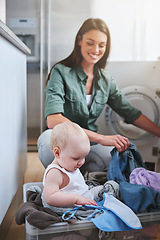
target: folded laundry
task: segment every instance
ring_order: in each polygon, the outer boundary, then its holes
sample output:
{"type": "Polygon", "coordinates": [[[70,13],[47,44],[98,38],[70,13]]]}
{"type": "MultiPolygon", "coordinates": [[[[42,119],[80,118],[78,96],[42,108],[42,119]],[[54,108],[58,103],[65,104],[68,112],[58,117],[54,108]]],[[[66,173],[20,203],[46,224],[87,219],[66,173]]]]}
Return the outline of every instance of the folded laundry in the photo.
{"type": "Polygon", "coordinates": [[[148,170],[144,168],[137,168],[135,169],[134,169],[130,175],[130,183],[141,185],[144,185],[154,189],[159,192],[160,192],[160,173],[155,172],[148,170]]]}

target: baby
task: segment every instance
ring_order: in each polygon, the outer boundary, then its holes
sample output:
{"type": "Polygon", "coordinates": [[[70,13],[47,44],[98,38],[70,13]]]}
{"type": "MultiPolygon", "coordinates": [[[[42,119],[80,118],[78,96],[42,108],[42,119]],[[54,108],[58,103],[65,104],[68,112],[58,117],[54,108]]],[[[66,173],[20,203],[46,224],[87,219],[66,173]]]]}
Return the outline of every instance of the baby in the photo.
{"type": "Polygon", "coordinates": [[[85,162],[85,156],[89,153],[90,149],[90,145],[89,138],[80,126],[72,122],[67,121],[62,123],[55,126],[52,131],[50,141],[50,147],[53,152],[55,157],[53,161],[47,168],[44,174],[43,183],[44,187],[42,197],[44,205],[50,207],[50,206],[59,207],[66,207],[74,205],[86,205],[84,204],[92,205],[90,204],[97,205],[94,199],[94,195],[91,190],[89,190],[88,186],[85,182],[84,178],[79,169],[85,162]]]}

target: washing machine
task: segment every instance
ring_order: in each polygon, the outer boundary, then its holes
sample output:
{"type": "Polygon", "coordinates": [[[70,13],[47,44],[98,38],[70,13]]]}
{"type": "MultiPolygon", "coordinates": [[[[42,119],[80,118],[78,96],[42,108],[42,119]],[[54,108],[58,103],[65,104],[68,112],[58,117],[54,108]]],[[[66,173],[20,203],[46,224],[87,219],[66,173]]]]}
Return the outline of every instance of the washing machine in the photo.
{"type": "MultiPolygon", "coordinates": [[[[130,103],[134,106],[139,109],[150,119],[157,124],[160,125],[160,62],[111,62],[107,67],[107,69],[111,74],[116,81],[118,86],[125,95],[130,103]]],[[[96,123],[98,126],[98,132],[102,134],[110,135],[119,134],[124,136],[128,138],[132,142],[136,145],[140,152],[143,160],[150,169],[155,171],[160,172],[160,159],[159,155],[160,149],[160,142],[159,138],[131,124],[126,124],[123,118],[116,113],[107,105],[101,114],[96,123]]]]}

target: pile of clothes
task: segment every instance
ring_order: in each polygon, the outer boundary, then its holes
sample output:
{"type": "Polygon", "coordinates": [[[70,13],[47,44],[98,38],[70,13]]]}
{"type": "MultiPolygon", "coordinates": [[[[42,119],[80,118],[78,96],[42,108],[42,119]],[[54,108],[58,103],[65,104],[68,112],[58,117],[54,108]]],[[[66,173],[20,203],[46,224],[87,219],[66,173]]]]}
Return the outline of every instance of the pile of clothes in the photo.
{"type": "Polygon", "coordinates": [[[130,143],[130,148],[120,154],[115,147],[111,152],[112,158],[109,168],[107,172],[107,176],[108,180],[112,180],[116,181],[119,185],[120,189],[120,195],[121,201],[133,210],[136,214],[141,213],[151,212],[160,210],[160,174],[152,171],[147,170],[145,165],[138,150],[134,144],[130,143]]]}
{"type": "Polygon", "coordinates": [[[136,229],[141,229],[142,227],[137,214],[149,212],[160,211],[160,173],[153,172],[148,170],[142,160],[140,153],[134,144],[130,143],[129,148],[120,154],[115,147],[111,152],[112,158],[109,168],[107,172],[89,173],[85,175],[86,183],[91,187],[97,186],[99,184],[103,185],[103,189],[99,192],[97,201],[98,207],[88,205],[84,206],[80,206],[73,208],[55,208],[54,212],[50,209],[43,206],[41,198],[42,189],[35,186],[27,190],[27,202],[23,203],[17,211],[15,220],[18,225],[25,223],[25,218],[32,225],[38,228],[43,229],[54,223],[65,221],[72,223],[76,221],[85,219],[90,220],[102,231],[120,231],[136,229]]]}

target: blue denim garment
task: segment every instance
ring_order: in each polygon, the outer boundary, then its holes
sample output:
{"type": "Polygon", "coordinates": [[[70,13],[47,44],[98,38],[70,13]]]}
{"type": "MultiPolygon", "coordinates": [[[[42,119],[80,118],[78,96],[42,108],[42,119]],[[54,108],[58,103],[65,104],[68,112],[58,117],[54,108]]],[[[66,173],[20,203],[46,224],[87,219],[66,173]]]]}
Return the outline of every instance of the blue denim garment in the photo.
{"type": "Polygon", "coordinates": [[[121,153],[120,154],[116,148],[114,148],[111,152],[112,158],[110,164],[107,174],[108,181],[109,180],[113,180],[119,183],[120,189],[121,200],[136,213],[141,213],[155,211],[160,211],[160,193],[155,190],[150,188],[146,186],[134,184],[129,183],[129,177],[131,173],[135,168],[140,167],[146,168],[146,167],[138,150],[134,144],[130,143],[129,149],[121,153]]]}
{"type": "Polygon", "coordinates": [[[107,172],[107,176],[108,180],[113,180],[119,183],[125,181],[129,182],[129,177],[131,173],[134,169],[138,167],[142,167],[146,168],[139,151],[136,146],[132,143],[130,141],[130,145],[128,149],[127,150],[120,153],[115,147],[111,152],[112,157],[109,168],[107,172]]]}
{"type": "Polygon", "coordinates": [[[119,184],[120,188],[121,197],[124,203],[133,210],[136,214],[140,213],[160,211],[160,193],[157,191],[153,189],[143,185],[132,184],[127,182],[122,182],[119,184]]]}

